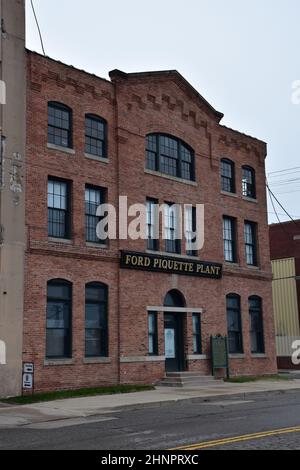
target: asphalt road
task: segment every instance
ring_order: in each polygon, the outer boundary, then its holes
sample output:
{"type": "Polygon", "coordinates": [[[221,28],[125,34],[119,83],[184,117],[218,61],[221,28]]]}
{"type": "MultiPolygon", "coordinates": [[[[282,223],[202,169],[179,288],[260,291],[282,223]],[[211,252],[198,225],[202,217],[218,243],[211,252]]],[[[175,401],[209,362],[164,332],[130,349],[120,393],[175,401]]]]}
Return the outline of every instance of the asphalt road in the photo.
{"type": "Polygon", "coordinates": [[[300,392],[290,392],[284,394],[256,399],[244,401],[240,400],[205,403],[183,403],[99,416],[85,419],[68,420],[49,423],[42,423],[14,428],[0,429],[0,449],[51,449],[138,450],[190,448],[195,449],[276,449],[300,450],[300,392]]]}

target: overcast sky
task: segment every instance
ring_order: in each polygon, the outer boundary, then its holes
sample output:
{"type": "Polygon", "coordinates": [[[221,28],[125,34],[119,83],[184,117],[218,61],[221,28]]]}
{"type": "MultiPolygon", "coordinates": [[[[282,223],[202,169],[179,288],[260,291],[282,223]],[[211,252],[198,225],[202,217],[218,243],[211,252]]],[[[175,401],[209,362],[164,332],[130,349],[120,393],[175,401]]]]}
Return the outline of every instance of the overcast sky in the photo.
{"type": "MultiPolygon", "coordinates": [[[[222,123],[268,142],[267,172],[275,172],[292,168],[292,172],[280,173],[270,176],[271,187],[284,207],[295,217],[300,219],[300,98],[298,105],[292,103],[293,83],[300,79],[300,0],[294,0],[120,0],[34,0],[47,55],[106,78],[110,70],[117,68],[127,72],[168,69],[176,69],[218,110],[225,114],[222,123]],[[286,180],[295,180],[286,184],[286,180]]],[[[31,1],[27,0],[27,48],[41,52],[38,33],[30,7],[31,1]]],[[[277,206],[281,221],[288,220],[282,209],[277,206]]],[[[270,221],[276,221],[273,209],[270,204],[270,221]]]]}

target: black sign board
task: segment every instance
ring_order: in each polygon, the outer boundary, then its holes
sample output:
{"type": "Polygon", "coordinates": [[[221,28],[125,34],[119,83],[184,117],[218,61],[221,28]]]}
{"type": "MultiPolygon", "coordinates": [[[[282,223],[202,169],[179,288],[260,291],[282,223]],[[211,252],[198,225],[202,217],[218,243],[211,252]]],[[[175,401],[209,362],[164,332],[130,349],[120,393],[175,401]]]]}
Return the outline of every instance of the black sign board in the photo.
{"type": "Polygon", "coordinates": [[[163,256],[159,255],[122,251],[120,264],[121,268],[157,272],[176,274],[189,276],[202,277],[214,279],[221,279],[222,275],[222,265],[217,263],[209,262],[204,262],[196,260],[163,256]]]}
{"type": "Polygon", "coordinates": [[[217,336],[215,337],[211,337],[211,348],[212,370],[212,374],[215,375],[215,369],[227,369],[227,376],[229,379],[229,359],[228,354],[227,337],[217,336]]]}

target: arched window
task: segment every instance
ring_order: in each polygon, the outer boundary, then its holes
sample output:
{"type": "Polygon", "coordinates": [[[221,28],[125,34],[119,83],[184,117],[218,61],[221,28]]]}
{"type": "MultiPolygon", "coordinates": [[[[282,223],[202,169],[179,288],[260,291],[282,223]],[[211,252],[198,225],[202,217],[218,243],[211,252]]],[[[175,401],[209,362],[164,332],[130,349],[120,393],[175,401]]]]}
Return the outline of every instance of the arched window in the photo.
{"type": "Polygon", "coordinates": [[[265,353],[264,336],[263,320],[262,303],[262,299],[257,296],[253,296],[249,298],[249,305],[250,327],[251,353],[255,354],[261,354],[265,353]]]}
{"type": "Polygon", "coordinates": [[[88,154],[104,158],[107,158],[107,124],[105,120],[95,115],[87,114],[85,117],[85,152],[88,154]]]}
{"type": "Polygon", "coordinates": [[[108,287],[104,284],[94,282],[96,283],[90,283],[86,285],[85,312],[85,353],[86,357],[108,357],[108,287]]]}
{"type": "Polygon", "coordinates": [[[235,193],[236,189],[235,188],[235,167],[234,162],[228,159],[222,159],[221,162],[221,183],[222,191],[233,193],[235,193]]]}
{"type": "Polygon", "coordinates": [[[179,139],[163,134],[151,134],[146,137],[146,168],[150,170],[156,171],[175,177],[177,177],[188,180],[195,180],[194,153],[192,149],[189,146],[179,139]]]}
{"type": "Polygon", "coordinates": [[[71,109],[67,106],[61,103],[53,102],[48,102],[48,143],[68,148],[72,148],[72,113],[71,109]]]}
{"type": "Polygon", "coordinates": [[[256,183],[255,170],[249,166],[243,166],[242,169],[242,193],[244,197],[246,197],[254,199],[256,198],[256,183]]]}
{"type": "Polygon", "coordinates": [[[186,307],[186,303],[185,299],[183,295],[180,291],[174,289],[174,290],[169,291],[166,296],[164,302],[164,306],[167,307],[186,307]]]}
{"type": "Polygon", "coordinates": [[[72,357],[72,284],[64,280],[56,279],[48,282],[47,289],[47,314],[46,337],[46,357],[50,359],[61,358],[68,358],[72,357]]]}
{"type": "Polygon", "coordinates": [[[241,316],[241,300],[239,295],[235,294],[230,294],[226,296],[227,310],[227,315],[228,337],[228,343],[229,353],[234,354],[238,354],[243,353],[242,327],[241,316]]]}

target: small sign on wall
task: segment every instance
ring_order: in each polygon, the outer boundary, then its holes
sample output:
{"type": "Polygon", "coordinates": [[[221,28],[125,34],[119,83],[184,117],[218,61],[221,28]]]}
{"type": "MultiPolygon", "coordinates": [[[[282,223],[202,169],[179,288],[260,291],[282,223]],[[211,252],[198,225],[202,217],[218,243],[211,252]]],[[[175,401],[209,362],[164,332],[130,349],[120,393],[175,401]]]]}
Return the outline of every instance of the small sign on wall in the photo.
{"type": "Polygon", "coordinates": [[[33,394],[34,386],[34,364],[32,363],[23,363],[23,372],[22,385],[23,391],[31,390],[33,394]]]}

